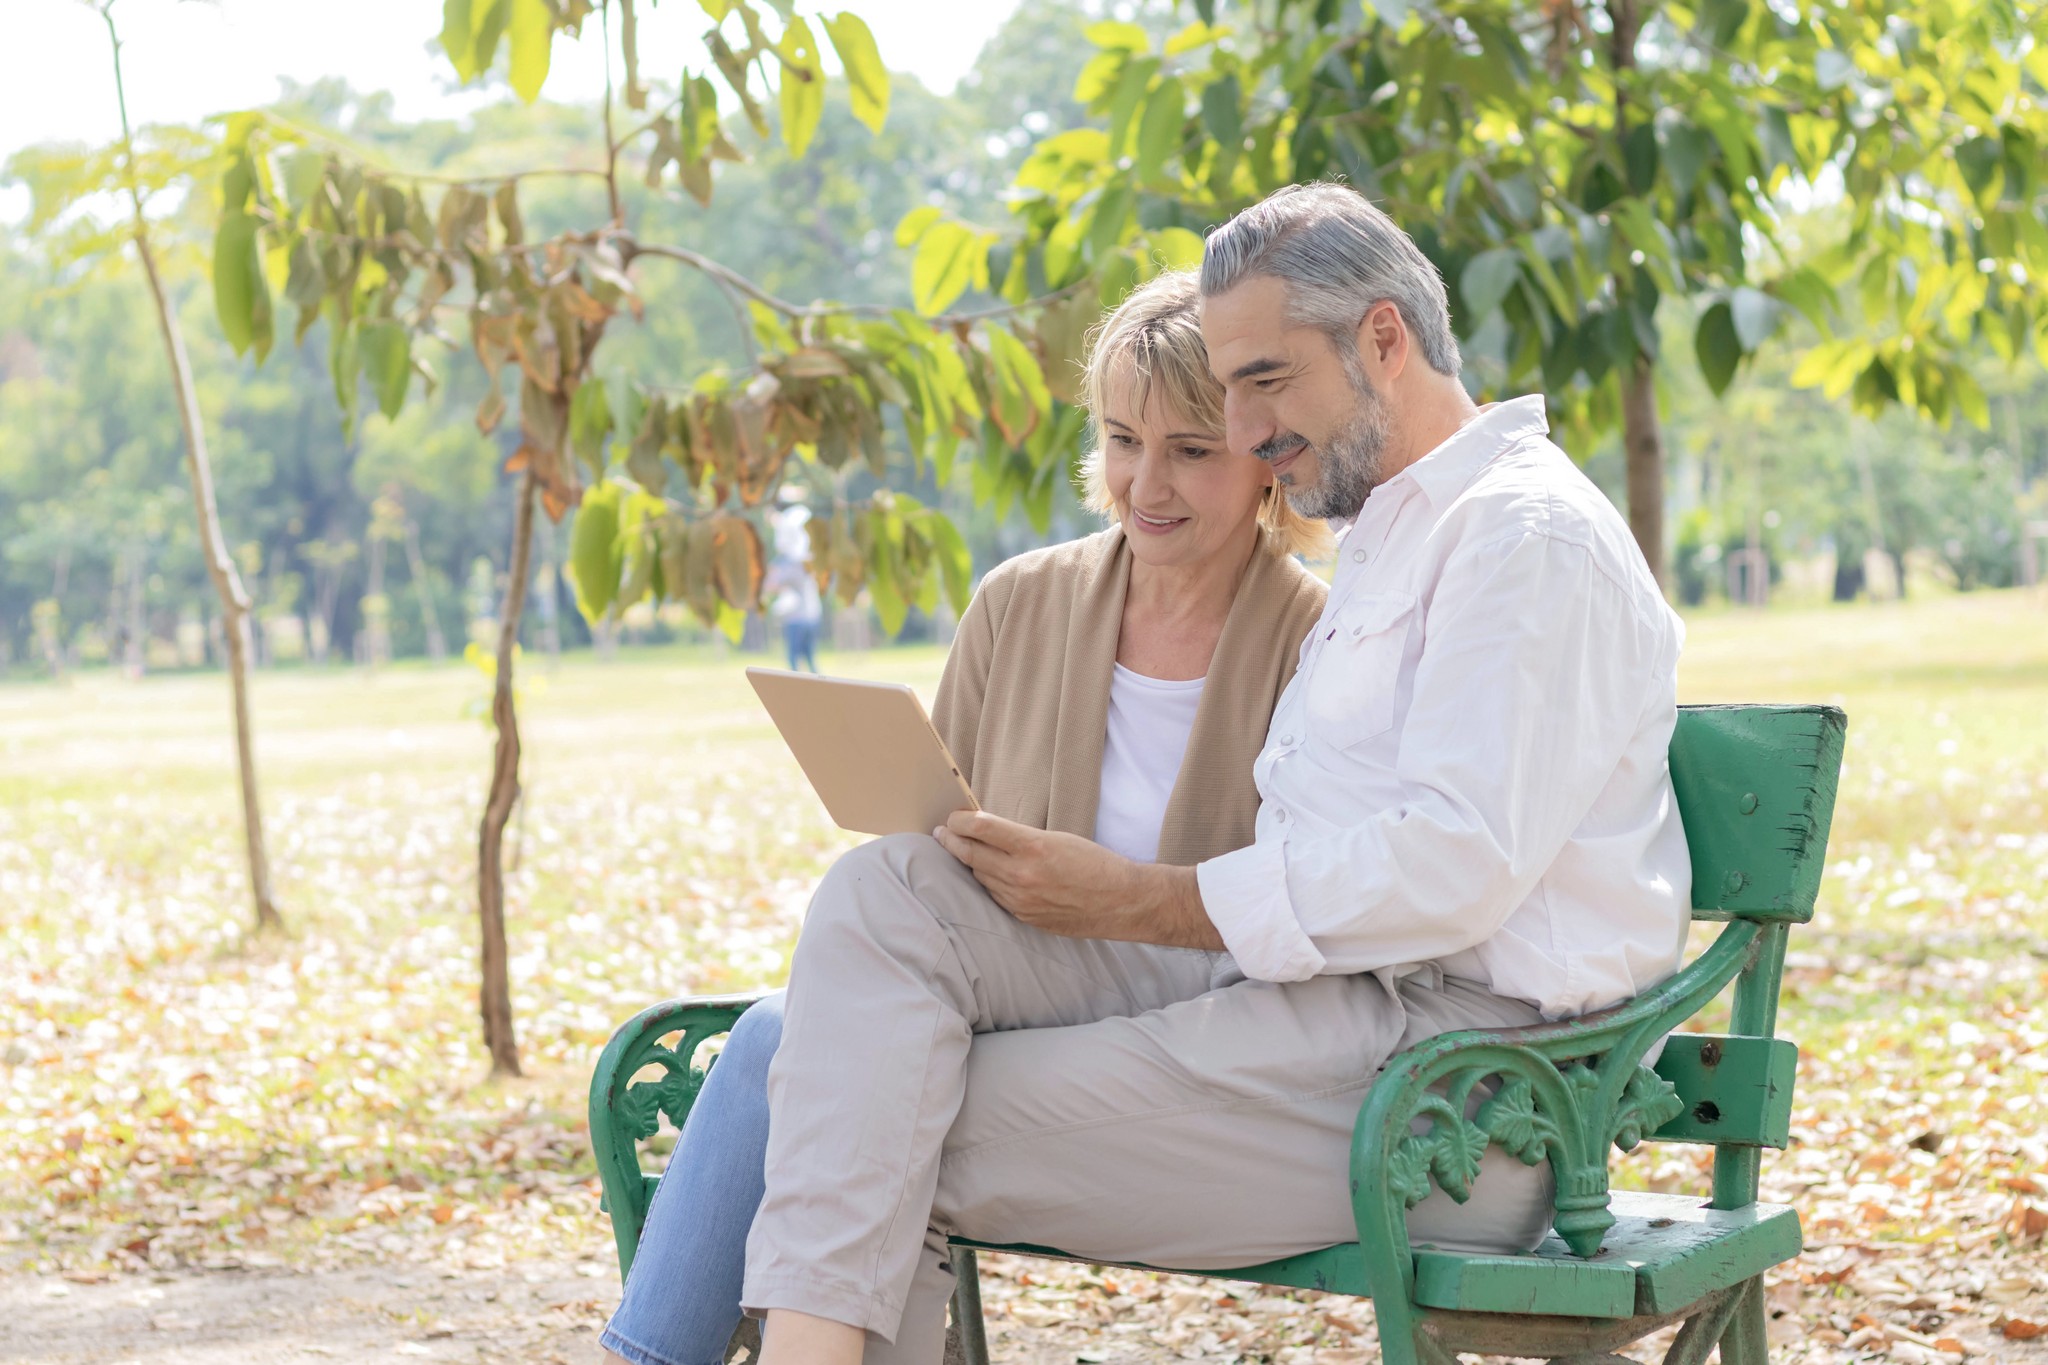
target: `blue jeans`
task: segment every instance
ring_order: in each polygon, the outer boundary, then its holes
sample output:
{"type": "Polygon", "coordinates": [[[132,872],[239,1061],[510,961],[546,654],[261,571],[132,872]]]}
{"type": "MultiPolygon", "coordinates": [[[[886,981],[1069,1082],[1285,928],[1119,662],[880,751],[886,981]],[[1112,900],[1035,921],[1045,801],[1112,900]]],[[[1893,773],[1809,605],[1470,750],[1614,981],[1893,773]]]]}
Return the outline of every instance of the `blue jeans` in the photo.
{"type": "Polygon", "coordinates": [[[783,625],[789,671],[799,671],[801,663],[808,663],[809,670],[815,674],[819,671],[816,658],[815,648],[820,622],[806,620],[788,620],[783,625]]]}
{"type": "Polygon", "coordinates": [[[768,1135],[767,1072],[781,1038],[784,996],[778,991],[748,1009],[732,1030],[693,1107],[652,1202],[621,1304],[600,1338],[604,1348],[639,1365],[721,1365],[739,1318],[747,1236],[764,1192],[764,1157],[768,1135]]]}

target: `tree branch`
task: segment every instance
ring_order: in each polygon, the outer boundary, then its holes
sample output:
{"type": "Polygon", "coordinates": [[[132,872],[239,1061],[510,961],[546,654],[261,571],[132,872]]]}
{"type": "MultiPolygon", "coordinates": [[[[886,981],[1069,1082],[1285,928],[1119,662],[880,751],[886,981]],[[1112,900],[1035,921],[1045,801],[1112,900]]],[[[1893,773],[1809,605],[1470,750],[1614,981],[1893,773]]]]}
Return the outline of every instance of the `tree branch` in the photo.
{"type": "MultiPolygon", "coordinates": [[[[691,249],[656,243],[640,243],[623,233],[613,234],[614,242],[627,262],[640,255],[679,261],[714,279],[720,286],[754,300],[787,317],[797,319],[836,316],[862,316],[885,317],[901,310],[899,305],[822,303],[799,305],[778,297],[717,261],[691,249]]],[[[927,320],[937,327],[1002,318],[1069,297],[1093,281],[1083,280],[1021,304],[1006,304],[985,309],[936,315],[927,320]]]]}
{"type": "Polygon", "coordinates": [[[614,135],[613,114],[613,86],[610,61],[611,28],[609,0],[604,0],[600,7],[603,26],[605,87],[603,101],[603,121],[606,144],[606,167],[604,172],[613,227],[622,227],[624,222],[624,213],[617,177],[617,161],[620,144],[614,135]]]}

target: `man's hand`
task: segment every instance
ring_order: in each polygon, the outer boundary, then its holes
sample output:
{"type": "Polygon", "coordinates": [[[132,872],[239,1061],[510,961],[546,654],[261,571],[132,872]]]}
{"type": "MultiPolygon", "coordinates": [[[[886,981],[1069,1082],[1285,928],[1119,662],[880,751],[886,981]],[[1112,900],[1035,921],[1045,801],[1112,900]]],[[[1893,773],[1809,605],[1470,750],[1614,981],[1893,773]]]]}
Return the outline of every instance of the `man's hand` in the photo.
{"type": "Polygon", "coordinates": [[[1065,833],[1044,831],[983,812],[955,812],[933,836],[968,868],[998,903],[1023,922],[1061,936],[1127,941],[1220,951],[1225,945],[1203,909],[1193,868],[1135,863],[1089,840],[1065,833]]]}

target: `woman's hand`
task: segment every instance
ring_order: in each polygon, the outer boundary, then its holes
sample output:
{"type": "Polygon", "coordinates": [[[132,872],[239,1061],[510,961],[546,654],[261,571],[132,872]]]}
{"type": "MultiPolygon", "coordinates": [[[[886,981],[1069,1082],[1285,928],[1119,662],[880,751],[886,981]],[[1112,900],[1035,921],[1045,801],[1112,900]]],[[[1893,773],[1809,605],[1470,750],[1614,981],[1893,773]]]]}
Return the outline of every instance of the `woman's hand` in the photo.
{"type": "Polygon", "coordinates": [[[1041,830],[980,811],[955,812],[933,836],[967,867],[998,903],[1024,923],[1066,937],[1106,939],[1218,950],[1225,945],[1202,909],[1193,869],[1132,862],[1093,842],[1071,834],[1041,830]]]}

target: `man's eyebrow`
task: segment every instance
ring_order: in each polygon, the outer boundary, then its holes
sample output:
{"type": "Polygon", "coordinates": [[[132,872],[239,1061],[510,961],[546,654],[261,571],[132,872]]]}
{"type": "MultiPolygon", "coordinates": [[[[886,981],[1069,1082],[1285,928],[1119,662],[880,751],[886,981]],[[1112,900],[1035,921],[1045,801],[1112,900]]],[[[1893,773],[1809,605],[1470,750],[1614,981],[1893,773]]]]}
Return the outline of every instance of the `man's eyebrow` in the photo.
{"type": "Polygon", "coordinates": [[[1266,358],[1249,362],[1233,371],[1227,382],[1234,382],[1279,370],[1285,367],[1284,362],[1278,359],[1266,358]]]}

